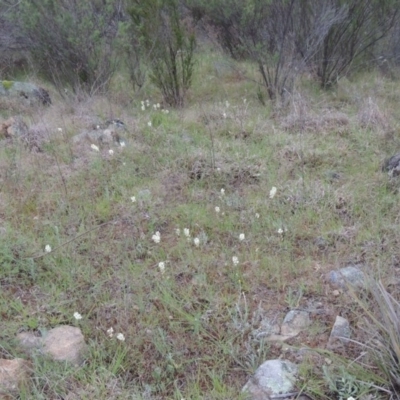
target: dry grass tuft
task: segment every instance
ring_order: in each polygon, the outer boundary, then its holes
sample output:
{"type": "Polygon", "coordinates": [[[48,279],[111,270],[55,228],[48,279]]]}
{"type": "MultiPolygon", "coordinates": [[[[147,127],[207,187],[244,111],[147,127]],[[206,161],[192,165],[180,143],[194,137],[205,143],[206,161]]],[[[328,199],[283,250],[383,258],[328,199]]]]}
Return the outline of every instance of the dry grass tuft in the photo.
{"type": "Polygon", "coordinates": [[[392,123],[389,116],[384,112],[380,108],[372,99],[373,98],[369,97],[363,103],[360,108],[358,112],[357,118],[360,125],[363,129],[370,129],[374,131],[387,131],[391,130],[392,123]]]}
{"type": "Polygon", "coordinates": [[[292,102],[288,113],[281,121],[281,128],[292,133],[319,133],[342,132],[347,130],[350,123],[350,119],[345,113],[337,111],[333,109],[326,108],[318,109],[313,108],[309,101],[305,98],[300,96],[295,96],[292,102]]]}

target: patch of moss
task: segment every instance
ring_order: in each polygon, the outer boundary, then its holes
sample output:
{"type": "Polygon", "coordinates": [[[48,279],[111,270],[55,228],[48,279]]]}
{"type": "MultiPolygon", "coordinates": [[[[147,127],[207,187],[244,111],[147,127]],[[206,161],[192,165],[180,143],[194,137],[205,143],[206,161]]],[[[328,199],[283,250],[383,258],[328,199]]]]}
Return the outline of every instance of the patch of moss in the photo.
{"type": "Polygon", "coordinates": [[[5,89],[8,90],[14,85],[14,82],[13,81],[9,81],[5,80],[1,82],[3,83],[2,84],[5,89]]]}

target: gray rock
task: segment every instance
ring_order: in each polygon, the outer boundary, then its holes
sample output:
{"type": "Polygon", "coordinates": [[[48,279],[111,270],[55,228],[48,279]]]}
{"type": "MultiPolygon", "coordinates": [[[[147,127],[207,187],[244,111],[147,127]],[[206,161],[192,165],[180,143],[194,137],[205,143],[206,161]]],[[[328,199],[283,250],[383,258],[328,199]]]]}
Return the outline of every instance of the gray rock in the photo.
{"type": "Polygon", "coordinates": [[[51,105],[51,99],[49,93],[44,89],[34,84],[26,82],[8,81],[0,81],[0,96],[4,97],[17,98],[23,99],[27,100],[29,104],[40,103],[44,105],[51,105]]]}
{"type": "Polygon", "coordinates": [[[338,345],[349,343],[347,339],[350,339],[351,334],[349,321],[341,316],[337,316],[330,335],[327,346],[328,349],[334,349],[338,345]]]}
{"type": "Polygon", "coordinates": [[[263,363],[245,385],[241,391],[249,395],[251,400],[265,400],[270,399],[271,396],[293,392],[295,386],[297,370],[297,366],[289,361],[276,359],[277,360],[269,360],[263,363]]]}
{"type": "Polygon", "coordinates": [[[18,358],[12,360],[0,359],[0,398],[2,399],[13,398],[18,395],[20,388],[27,383],[31,369],[31,365],[28,361],[23,359],[18,358]]]}
{"type": "Polygon", "coordinates": [[[291,310],[285,317],[281,327],[281,335],[291,337],[297,336],[300,332],[309,326],[311,322],[308,311],[295,310],[291,310]]]}
{"type": "Polygon", "coordinates": [[[329,283],[336,287],[341,288],[346,288],[348,284],[356,288],[363,288],[366,286],[366,282],[364,273],[357,267],[353,265],[348,266],[335,271],[330,271],[327,278],[328,278],[329,283]]]}

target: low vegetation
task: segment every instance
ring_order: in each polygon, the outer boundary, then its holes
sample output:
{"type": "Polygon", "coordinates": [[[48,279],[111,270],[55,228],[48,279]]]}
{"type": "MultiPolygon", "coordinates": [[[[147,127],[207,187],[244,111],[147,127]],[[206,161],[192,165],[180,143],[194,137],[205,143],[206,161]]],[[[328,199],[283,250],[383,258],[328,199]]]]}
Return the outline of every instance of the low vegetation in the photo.
{"type": "MultiPolygon", "coordinates": [[[[268,80],[259,79],[265,63],[252,57],[231,57],[204,38],[196,43],[178,18],[170,37],[181,43],[170,42],[172,57],[167,67],[161,63],[165,55],[151,53],[151,46],[135,42],[130,49],[146,52],[139,64],[127,72],[122,65],[99,81],[96,68],[88,70],[88,82],[66,65],[71,81],[64,72],[51,83],[38,75],[29,77],[52,94],[51,106],[29,105],[0,97],[0,119],[19,116],[29,128],[29,141],[10,135],[0,142],[0,358],[26,357],[15,338],[17,333],[30,330],[40,335],[60,324],[80,327],[88,345],[86,360],[79,368],[33,355],[33,374],[29,386],[19,394],[21,399],[245,399],[240,389],[265,360],[282,357],[299,365],[298,393],[305,393],[313,399],[399,399],[399,259],[399,178],[382,171],[383,161],[400,150],[398,103],[400,86],[394,64],[389,75],[379,68],[356,69],[334,83],[316,77],[304,58],[287,91],[283,86],[268,99],[268,80]],[[266,324],[279,323],[290,309],[309,310],[312,327],[284,343],[266,341],[266,324]],[[358,265],[368,277],[368,288],[356,292],[353,288],[335,290],[326,280],[328,272],[350,264],[358,265]],[[114,143],[74,141],[76,135],[116,118],[126,125],[114,143]],[[326,350],[330,332],[337,315],[347,318],[352,328],[350,343],[326,350]],[[178,67],[177,78],[165,91],[154,75],[160,67],[161,77],[178,67]],[[285,93],[285,103],[274,101],[285,93]]],[[[132,1],[131,18],[149,17],[147,9],[135,9],[132,1]]],[[[177,13],[177,1],[150,2],[163,5],[177,13]]],[[[124,19],[126,33],[136,28],[124,19]]],[[[207,12],[198,1],[199,18],[207,12]]],[[[153,17],[167,18],[165,12],[153,17]]]]}

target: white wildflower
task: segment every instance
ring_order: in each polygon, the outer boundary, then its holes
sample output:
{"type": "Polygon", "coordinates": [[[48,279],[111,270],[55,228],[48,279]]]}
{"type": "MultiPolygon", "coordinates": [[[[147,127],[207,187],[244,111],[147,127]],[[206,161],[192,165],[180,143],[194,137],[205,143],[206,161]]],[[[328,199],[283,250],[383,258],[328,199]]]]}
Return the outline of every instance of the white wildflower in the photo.
{"type": "Polygon", "coordinates": [[[46,253],[50,253],[52,250],[51,246],[47,244],[45,247],[45,251],[46,253]]]}
{"type": "Polygon", "coordinates": [[[284,232],[282,228],[279,228],[277,231],[278,234],[283,234],[283,232],[284,232]]]}
{"type": "Polygon", "coordinates": [[[218,206],[215,207],[215,212],[218,213],[220,212],[220,207],[218,206]]]}
{"type": "Polygon", "coordinates": [[[82,319],[82,315],[78,312],[75,312],[73,315],[76,320],[80,320],[82,319]]]}
{"type": "Polygon", "coordinates": [[[260,214],[258,213],[256,213],[255,216],[258,220],[260,218],[260,214]]]}
{"type": "Polygon", "coordinates": [[[274,198],[275,195],[277,191],[277,188],[274,186],[273,186],[270,191],[269,195],[270,199],[274,198]]]}
{"type": "Polygon", "coordinates": [[[239,264],[239,260],[237,256],[233,256],[232,259],[232,261],[235,266],[239,264]]]}
{"type": "Polygon", "coordinates": [[[158,267],[161,273],[164,273],[165,269],[165,262],[162,262],[162,261],[158,263],[158,267]]]}
{"type": "Polygon", "coordinates": [[[116,336],[116,338],[120,341],[125,341],[125,337],[122,333],[118,333],[116,336]]]}
{"type": "Polygon", "coordinates": [[[145,107],[144,103],[141,107],[141,110],[144,111],[145,111],[145,107]]]}
{"type": "Polygon", "coordinates": [[[241,241],[245,240],[245,234],[243,233],[242,232],[239,236],[239,240],[241,241]]]}
{"type": "Polygon", "coordinates": [[[157,104],[153,104],[153,109],[156,110],[157,110],[157,104]]]}
{"type": "Polygon", "coordinates": [[[111,149],[109,150],[109,154],[112,156],[114,153],[115,152],[111,149]]]}
{"type": "Polygon", "coordinates": [[[200,244],[200,239],[196,237],[193,241],[195,246],[198,247],[200,244]]]}
{"type": "Polygon", "coordinates": [[[227,117],[227,115],[224,111],[222,115],[225,120],[227,117]]]}
{"type": "Polygon", "coordinates": [[[60,127],[58,128],[57,129],[58,132],[62,132],[62,128],[60,127]]]}
{"type": "Polygon", "coordinates": [[[147,98],[145,101],[147,106],[150,106],[150,102],[147,98]]]}
{"type": "Polygon", "coordinates": [[[165,111],[165,114],[169,114],[169,110],[167,108],[165,111]]]}
{"type": "Polygon", "coordinates": [[[153,235],[152,236],[152,240],[156,243],[160,243],[161,238],[160,236],[160,232],[158,231],[153,235]]]}
{"type": "Polygon", "coordinates": [[[184,235],[189,238],[190,236],[190,230],[187,228],[185,228],[184,231],[184,235]]]}
{"type": "Polygon", "coordinates": [[[137,197],[133,196],[130,198],[133,204],[134,203],[136,202],[136,198],[137,197]]]}
{"type": "Polygon", "coordinates": [[[126,145],[125,141],[121,141],[119,142],[121,147],[125,147],[126,145]]]}
{"type": "Polygon", "coordinates": [[[150,127],[152,127],[152,122],[150,121],[146,124],[150,127]]]}
{"type": "Polygon", "coordinates": [[[220,191],[221,195],[224,195],[225,193],[225,189],[223,188],[222,187],[220,191]]]}
{"type": "Polygon", "coordinates": [[[91,149],[98,152],[99,151],[99,147],[94,144],[91,144],[91,149]]]}
{"type": "Polygon", "coordinates": [[[106,332],[107,334],[110,338],[113,337],[114,330],[113,327],[110,327],[106,332]]]}
{"type": "Polygon", "coordinates": [[[160,109],[160,103],[157,103],[156,106],[157,109],[160,109]]]}
{"type": "Polygon", "coordinates": [[[177,236],[180,236],[180,229],[178,228],[177,227],[175,231],[177,236]]]}

